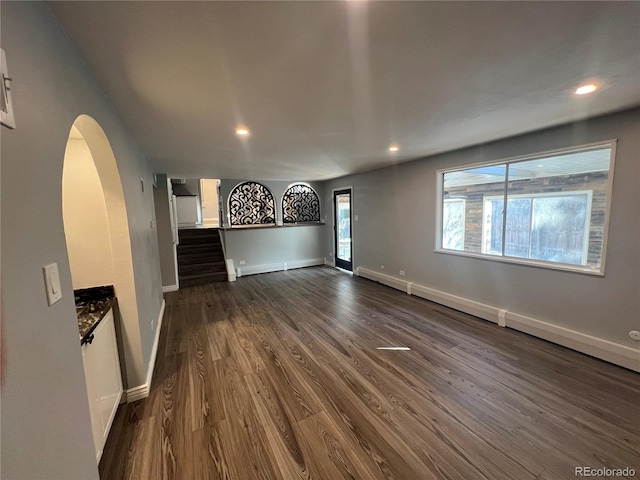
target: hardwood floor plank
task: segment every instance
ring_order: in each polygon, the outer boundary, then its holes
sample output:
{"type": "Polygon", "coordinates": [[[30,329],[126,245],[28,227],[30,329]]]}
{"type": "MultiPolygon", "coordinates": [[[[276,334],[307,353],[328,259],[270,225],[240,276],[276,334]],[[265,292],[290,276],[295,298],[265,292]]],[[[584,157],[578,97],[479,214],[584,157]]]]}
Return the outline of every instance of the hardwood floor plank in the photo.
{"type": "Polygon", "coordinates": [[[640,469],[640,378],[638,374],[523,334],[330,268],[321,267],[242,277],[237,282],[203,285],[165,294],[166,306],[149,397],[119,408],[99,467],[102,480],[140,479],[283,480],[302,479],[495,480],[575,479],[575,466],[640,469]],[[410,351],[381,351],[379,346],[409,346],[410,351]]]}
{"type": "Polygon", "coordinates": [[[352,480],[363,479],[380,479],[384,478],[379,470],[367,467],[360,459],[358,449],[336,427],[334,423],[324,411],[297,422],[297,429],[300,433],[301,448],[314,478],[325,479],[348,479],[352,480]]]}

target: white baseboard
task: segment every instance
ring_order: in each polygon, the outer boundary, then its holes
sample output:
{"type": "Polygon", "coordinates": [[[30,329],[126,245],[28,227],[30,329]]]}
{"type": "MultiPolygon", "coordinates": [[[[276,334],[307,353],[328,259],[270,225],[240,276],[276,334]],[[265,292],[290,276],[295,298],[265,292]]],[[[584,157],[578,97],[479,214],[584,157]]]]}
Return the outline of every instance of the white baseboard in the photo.
{"type": "Polygon", "coordinates": [[[161,328],[166,304],[164,299],[163,299],[157,322],[156,323],[157,326],[149,364],[144,384],[131,388],[126,391],[126,401],[129,403],[146,398],[149,394],[157,353],[161,328]]]}
{"type": "Polygon", "coordinates": [[[489,305],[462,297],[450,294],[414,283],[410,283],[410,290],[411,294],[464,312],[484,319],[497,324],[499,323],[499,316],[500,308],[489,305]]]}
{"type": "Polygon", "coordinates": [[[529,317],[494,306],[451,294],[393,277],[376,271],[358,267],[357,274],[362,277],[382,283],[391,287],[478,317],[494,323],[520,331],[629,369],[640,373],[640,349],[630,347],[603,339],[537,319],[529,317]]]}
{"type": "Polygon", "coordinates": [[[263,273],[267,273],[292,269],[323,265],[325,264],[325,258],[317,258],[311,259],[295,260],[270,264],[247,266],[237,268],[237,277],[263,273]]]}
{"type": "Polygon", "coordinates": [[[360,267],[358,267],[354,270],[357,276],[361,276],[368,279],[373,280],[396,289],[401,290],[407,293],[410,293],[409,286],[409,282],[396,278],[392,276],[371,270],[360,267]]]}
{"type": "Polygon", "coordinates": [[[315,258],[311,259],[296,260],[285,262],[285,269],[291,269],[304,268],[314,266],[324,265],[324,258],[315,258]]]}
{"type": "Polygon", "coordinates": [[[179,289],[178,285],[169,285],[167,286],[163,286],[162,289],[163,293],[178,291],[179,289]]]}
{"type": "Polygon", "coordinates": [[[144,384],[131,388],[126,391],[126,399],[127,403],[132,403],[138,400],[141,400],[149,396],[150,389],[148,384],[144,384]]]}
{"type": "Polygon", "coordinates": [[[505,316],[506,326],[564,346],[629,369],[640,372],[640,349],[635,349],[631,347],[595,337],[590,335],[512,312],[507,312],[505,316]]]}
{"type": "Polygon", "coordinates": [[[225,260],[228,279],[229,282],[233,282],[236,281],[236,272],[234,267],[234,263],[233,259],[229,259],[225,260]]]}

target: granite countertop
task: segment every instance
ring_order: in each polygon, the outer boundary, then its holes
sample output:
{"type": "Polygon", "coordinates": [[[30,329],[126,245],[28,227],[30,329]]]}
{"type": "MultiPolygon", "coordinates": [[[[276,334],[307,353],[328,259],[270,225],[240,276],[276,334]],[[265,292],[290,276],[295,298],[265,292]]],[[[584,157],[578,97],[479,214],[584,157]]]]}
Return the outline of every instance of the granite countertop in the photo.
{"type": "Polygon", "coordinates": [[[82,345],[86,343],[91,343],[92,338],[90,338],[92,333],[104,317],[117,303],[113,286],[100,286],[86,289],[74,290],[80,340],[82,345]]]}

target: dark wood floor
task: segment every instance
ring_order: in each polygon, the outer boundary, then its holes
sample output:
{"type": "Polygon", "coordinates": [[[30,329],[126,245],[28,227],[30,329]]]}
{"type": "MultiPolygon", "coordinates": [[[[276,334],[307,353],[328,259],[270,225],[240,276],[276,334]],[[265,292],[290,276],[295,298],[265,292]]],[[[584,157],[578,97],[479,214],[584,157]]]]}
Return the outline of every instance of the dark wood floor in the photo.
{"type": "Polygon", "coordinates": [[[640,375],[526,335],[326,267],[319,267],[239,278],[237,282],[194,287],[166,295],[167,304],[150,397],[119,408],[100,466],[101,479],[234,479],[238,480],[441,479],[573,479],[575,466],[620,468],[631,465],[640,476],[640,375]],[[409,346],[411,351],[376,351],[380,346],[409,346]]]}

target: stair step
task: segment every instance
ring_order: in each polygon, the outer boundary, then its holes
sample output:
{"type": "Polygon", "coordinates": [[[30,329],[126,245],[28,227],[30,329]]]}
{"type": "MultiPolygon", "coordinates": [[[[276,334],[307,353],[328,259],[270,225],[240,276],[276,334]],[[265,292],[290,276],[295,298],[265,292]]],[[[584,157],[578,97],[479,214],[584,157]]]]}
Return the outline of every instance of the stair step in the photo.
{"type": "Polygon", "coordinates": [[[201,253],[218,252],[222,255],[222,250],[219,245],[218,247],[207,244],[201,245],[184,245],[180,244],[182,245],[178,245],[178,253],[190,254],[191,253],[201,253]]]}
{"type": "Polygon", "coordinates": [[[180,241],[184,241],[188,242],[199,241],[205,239],[209,240],[210,239],[219,242],[220,237],[217,229],[179,229],[178,233],[180,241]]]}
{"type": "Polygon", "coordinates": [[[224,261],[219,261],[217,262],[201,263],[189,265],[187,264],[179,264],[178,271],[180,275],[185,275],[201,273],[213,273],[226,272],[226,265],[224,261]]]}
{"type": "Polygon", "coordinates": [[[220,239],[212,237],[195,237],[191,238],[179,238],[179,245],[201,245],[203,244],[219,246],[221,245],[220,239]]]}
{"type": "Polygon", "coordinates": [[[225,271],[224,273],[202,274],[195,275],[191,275],[180,277],[180,287],[187,287],[205,284],[210,283],[223,282],[227,282],[227,275],[225,271]]]}
{"type": "Polygon", "coordinates": [[[196,237],[214,235],[218,235],[218,229],[187,229],[179,228],[178,232],[181,237],[196,237]]]}
{"type": "Polygon", "coordinates": [[[183,249],[178,251],[178,259],[184,259],[210,257],[220,257],[220,259],[224,259],[224,255],[221,250],[209,249],[203,249],[197,250],[186,249],[188,250],[183,249]]]}

